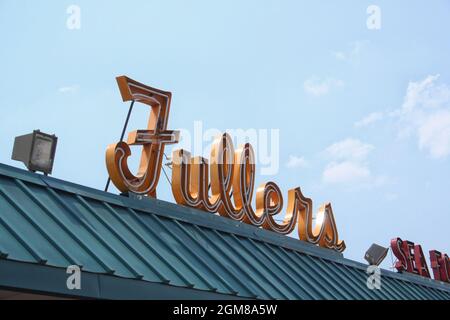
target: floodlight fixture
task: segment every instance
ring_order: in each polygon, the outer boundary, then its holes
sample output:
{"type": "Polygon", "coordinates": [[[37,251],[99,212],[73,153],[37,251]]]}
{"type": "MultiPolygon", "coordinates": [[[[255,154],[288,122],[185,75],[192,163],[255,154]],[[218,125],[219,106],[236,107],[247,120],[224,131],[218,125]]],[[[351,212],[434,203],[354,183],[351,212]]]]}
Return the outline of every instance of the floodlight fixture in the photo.
{"type": "Polygon", "coordinates": [[[37,171],[42,172],[47,175],[52,173],[57,142],[58,138],[54,135],[44,133],[39,130],[34,130],[32,133],[16,137],[14,143],[12,159],[23,162],[28,170],[35,172],[37,171]]]}
{"type": "Polygon", "coordinates": [[[387,254],[389,249],[381,246],[374,243],[370,247],[365,254],[364,258],[370,265],[374,265],[379,266],[381,263],[385,258],[387,254]]]}

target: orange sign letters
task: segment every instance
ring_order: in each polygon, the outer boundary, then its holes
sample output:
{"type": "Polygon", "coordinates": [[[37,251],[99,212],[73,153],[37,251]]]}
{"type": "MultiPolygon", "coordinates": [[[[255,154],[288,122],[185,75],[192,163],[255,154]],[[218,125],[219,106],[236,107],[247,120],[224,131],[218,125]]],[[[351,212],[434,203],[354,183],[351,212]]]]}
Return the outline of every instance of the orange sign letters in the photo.
{"type": "Polygon", "coordinates": [[[224,216],[283,234],[291,233],[297,224],[300,240],[342,252],[345,248],[345,243],[339,239],[331,204],[326,204],[321,206],[316,217],[315,227],[313,229],[313,221],[312,200],[304,196],[299,188],[289,190],[287,212],[281,224],[276,221],[275,216],[280,213],[283,207],[283,196],[278,186],[273,182],[267,182],[258,186],[256,193],[256,211],[252,207],[252,202],[255,179],[255,165],[253,147],[248,143],[240,147],[235,152],[230,136],[226,133],[214,140],[211,151],[210,166],[207,160],[201,157],[191,158],[189,152],[182,150],[174,150],[173,156],[172,192],[177,203],[196,208],[212,213],[218,212],[220,215],[224,216]],[[209,195],[209,184],[211,191],[209,195]]]}
{"type": "Polygon", "coordinates": [[[124,76],[120,76],[117,80],[123,101],[133,101],[143,103],[151,107],[151,112],[147,129],[131,132],[128,136],[128,141],[109,145],[106,152],[106,163],[108,172],[111,180],[118,189],[123,192],[130,191],[139,194],[145,194],[156,198],[156,189],[159,179],[164,151],[165,144],[170,144],[178,142],[179,132],[167,130],[168,118],[171,100],[171,93],[156,89],[142,84],[124,76]],[[142,145],[143,147],[138,174],[134,176],[128,168],[127,159],[131,154],[129,145],[142,145]]]}
{"type": "MultiPolygon", "coordinates": [[[[275,217],[283,210],[283,198],[280,188],[273,182],[266,182],[256,188],[256,208],[251,207],[255,185],[255,156],[251,144],[246,143],[235,150],[230,136],[224,133],[213,141],[209,163],[207,159],[200,157],[191,157],[189,152],[181,149],[173,151],[172,190],[176,203],[214,213],[282,234],[290,234],[297,225],[300,240],[342,252],[345,248],[345,243],[339,239],[331,204],[325,204],[320,207],[313,224],[313,207],[312,200],[304,196],[299,187],[289,190],[286,215],[280,223],[275,217]]],[[[108,146],[106,153],[106,163],[111,180],[120,191],[141,194],[156,197],[156,189],[161,169],[164,145],[178,142],[178,132],[167,130],[167,123],[171,99],[171,93],[149,87],[123,76],[116,78],[124,101],[137,101],[151,106],[151,113],[147,129],[133,132],[129,134],[127,143],[121,142],[108,146]],[[127,158],[131,153],[129,145],[142,145],[143,148],[139,170],[136,176],[131,173],[127,164],[127,158]]]]}

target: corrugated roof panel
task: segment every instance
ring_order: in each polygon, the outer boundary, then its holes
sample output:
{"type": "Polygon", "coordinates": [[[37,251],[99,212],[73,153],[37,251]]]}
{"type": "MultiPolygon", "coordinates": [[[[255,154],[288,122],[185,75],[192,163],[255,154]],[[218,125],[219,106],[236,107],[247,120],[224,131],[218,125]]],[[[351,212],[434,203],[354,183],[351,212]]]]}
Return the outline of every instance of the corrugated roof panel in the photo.
{"type": "Polygon", "coordinates": [[[180,263],[179,259],[173,255],[167,246],[167,244],[161,241],[152,228],[147,225],[136,212],[116,206],[105,203],[98,203],[98,206],[102,206],[108,208],[117,213],[117,218],[125,225],[129,228],[142,244],[138,245],[139,250],[146,250],[141,254],[145,254],[152,263],[154,272],[159,272],[163,278],[169,280],[170,284],[179,286],[194,287],[193,280],[189,279],[189,275],[183,272],[177,267],[180,263]]]}
{"type": "Polygon", "coordinates": [[[73,203],[67,203],[71,196],[64,192],[57,192],[53,189],[47,187],[50,198],[50,202],[58,208],[57,210],[67,212],[64,216],[65,222],[63,223],[70,224],[73,229],[74,233],[78,235],[78,238],[84,239],[91,249],[93,253],[108,265],[115,265],[114,269],[117,274],[125,277],[142,278],[142,276],[131,263],[124,259],[123,255],[128,255],[129,251],[121,253],[116,247],[110,243],[114,240],[108,233],[105,234],[103,230],[98,230],[92,225],[95,223],[95,219],[84,210],[82,210],[78,207],[73,207],[73,203]]]}
{"type": "Polygon", "coordinates": [[[227,288],[229,288],[231,294],[235,294],[246,297],[256,297],[249,288],[247,283],[243,282],[242,278],[238,272],[234,272],[233,268],[224,260],[221,252],[216,249],[204,234],[205,231],[200,227],[182,222],[177,222],[177,224],[181,225],[183,230],[195,243],[195,248],[199,248],[198,254],[204,254],[204,260],[212,272],[221,278],[227,284],[227,288]]]}
{"type": "Polygon", "coordinates": [[[255,260],[256,261],[260,262],[261,268],[264,270],[266,270],[279,286],[290,299],[301,299],[305,294],[303,288],[297,285],[295,280],[290,275],[290,270],[286,270],[282,269],[275,259],[267,253],[267,249],[263,247],[256,241],[246,238],[240,238],[239,240],[242,245],[246,248],[247,252],[251,253],[255,260]]]}
{"type": "Polygon", "coordinates": [[[342,295],[344,299],[348,300],[357,299],[360,295],[355,288],[348,286],[348,282],[344,281],[347,279],[341,277],[339,273],[339,269],[329,269],[326,267],[327,263],[317,258],[313,258],[308,255],[298,255],[300,259],[303,259],[305,263],[311,264],[311,267],[319,272],[320,275],[323,275],[324,279],[327,279],[331,287],[336,288],[342,295]]]}
{"type": "Polygon", "coordinates": [[[114,270],[101,259],[95,252],[90,249],[90,245],[84,238],[80,238],[76,233],[72,225],[65,222],[63,216],[67,213],[60,214],[60,208],[53,204],[49,195],[46,187],[36,185],[26,184],[22,181],[16,179],[16,182],[27,195],[29,197],[29,201],[36,205],[35,211],[40,213],[40,218],[46,226],[46,232],[58,238],[58,239],[62,246],[64,244],[68,250],[76,252],[76,264],[83,267],[87,270],[96,270],[99,272],[114,273],[114,270]]]}
{"type": "Polygon", "coordinates": [[[433,293],[433,291],[429,291],[428,293],[423,292],[423,286],[414,284],[411,286],[409,285],[405,282],[401,280],[397,279],[396,279],[392,282],[396,284],[398,283],[404,292],[407,292],[414,296],[419,300],[434,299],[436,299],[436,297],[433,293]]]}
{"type": "Polygon", "coordinates": [[[213,273],[211,277],[205,276],[206,273],[201,262],[187,245],[183,242],[178,234],[175,230],[176,226],[173,220],[159,217],[155,215],[149,215],[150,219],[154,219],[155,227],[158,231],[162,241],[169,243],[173,253],[181,259],[181,263],[180,267],[186,268],[191,272],[194,279],[195,288],[204,290],[217,291],[217,287],[213,282],[215,277],[213,273]]]}
{"type": "Polygon", "coordinates": [[[386,281],[381,283],[381,289],[386,288],[389,290],[379,290],[381,291],[388,296],[389,299],[402,300],[406,300],[411,294],[406,293],[395,283],[395,279],[391,281],[386,281]]]}
{"type": "Polygon", "coordinates": [[[250,269],[255,275],[259,277],[261,282],[267,282],[271,287],[271,292],[275,292],[276,294],[275,298],[280,299],[298,299],[297,295],[293,293],[291,289],[280,281],[280,277],[275,274],[271,269],[267,267],[268,263],[263,255],[259,260],[253,247],[250,250],[245,244],[246,238],[238,237],[232,234],[228,235],[224,235],[222,239],[227,239],[231,247],[237,247],[242,249],[239,250],[240,254],[244,261],[248,262],[250,269]]]}
{"type": "Polygon", "coordinates": [[[127,222],[131,224],[134,220],[134,226],[143,231],[139,233],[142,234],[143,238],[148,239],[148,243],[154,250],[155,254],[159,255],[161,261],[165,261],[165,265],[170,265],[169,269],[176,274],[178,279],[182,281],[182,285],[192,288],[196,285],[196,278],[181,256],[174,251],[171,243],[162,238],[158,228],[150,221],[151,214],[142,214],[131,209],[127,209],[131,215],[127,216],[131,219],[127,222]]]}
{"type": "Polygon", "coordinates": [[[50,266],[64,268],[73,264],[81,265],[85,271],[170,285],[245,297],[265,299],[450,299],[450,285],[415,276],[398,274],[382,270],[382,290],[369,290],[367,284],[366,265],[344,259],[335,252],[317,247],[228,219],[161,201],[150,199],[140,201],[110,194],[16,169],[0,164],[0,258],[33,263],[45,263],[50,266]]]}
{"type": "Polygon", "coordinates": [[[150,281],[159,282],[169,282],[169,279],[166,278],[154,269],[152,263],[147,259],[145,255],[141,253],[142,246],[137,245],[135,241],[133,241],[133,235],[126,229],[117,230],[121,227],[120,222],[110,220],[112,212],[99,210],[98,206],[92,205],[80,196],[78,195],[74,198],[67,201],[71,203],[73,207],[77,208],[81,211],[84,209],[89,211],[90,214],[96,218],[92,220],[92,227],[104,236],[111,240],[111,247],[119,249],[116,252],[125,252],[125,255],[120,257],[121,261],[126,261],[127,265],[134,266],[130,270],[139,277],[150,281]]]}
{"type": "Polygon", "coordinates": [[[301,298],[307,300],[332,298],[318,288],[309,276],[294,263],[282,250],[279,250],[272,245],[263,243],[265,247],[268,248],[270,253],[273,257],[274,261],[279,261],[279,263],[285,267],[282,267],[286,272],[296,279],[296,283],[304,290],[301,290],[307,294],[301,298]]]}
{"type": "Polygon", "coordinates": [[[244,280],[246,284],[251,284],[252,293],[257,297],[268,299],[274,299],[279,298],[279,293],[274,291],[272,285],[266,281],[260,281],[260,276],[252,265],[252,261],[243,258],[243,254],[238,248],[234,248],[221,236],[220,232],[213,229],[203,229],[203,231],[207,236],[209,240],[217,252],[217,253],[221,255],[223,259],[227,261],[228,267],[232,269],[234,273],[239,275],[244,280]]]}
{"type": "Polygon", "coordinates": [[[267,254],[272,256],[272,260],[279,266],[279,269],[283,269],[292,281],[296,284],[299,289],[296,293],[299,295],[299,299],[309,300],[320,299],[324,299],[325,297],[314,285],[307,276],[303,274],[301,270],[288,258],[286,258],[280,250],[278,250],[272,245],[263,242],[261,243],[267,250],[267,254]]]}
{"type": "MultiPolygon", "coordinates": [[[[93,259],[97,262],[91,270],[98,270],[98,265],[102,266],[101,272],[112,271],[112,268],[106,266],[103,261],[105,260],[98,257],[105,251],[101,250],[98,254],[88,248],[97,243],[92,241],[94,239],[88,239],[84,229],[80,227],[78,223],[74,223],[73,218],[69,217],[70,212],[63,207],[57,204],[48,189],[40,187],[32,188],[27,185],[23,188],[29,188],[29,193],[28,194],[30,201],[32,201],[40,208],[33,211],[40,215],[40,219],[47,224],[46,232],[57,236],[67,242],[73,241],[72,243],[68,243],[67,247],[77,252],[84,253],[79,262],[82,266],[88,267],[93,259]],[[51,217],[52,223],[48,221],[47,217],[51,217]],[[84,250],[80,250],[82,246],[84,250]],[[86,250],[88,252],[82,252],[86,250]],[[82,233],[81,235],[77,233],[82,233]],[[86,260],[82,258],[87,258],[86,260]]],[[[41,245],[47,245],[45,242],[41,245]]],[[[59,261],[60,265],[63,262],[59,261]]]]}
{"type": "Polygon", "coordinates": [[[337,298],[342,300],[355,299],[352,296],[343,285],[342,283],[336,275],[335,272],[330,273],[325,270],[327,269],[322,268],[320,264],[315,263],[316,258],[312,258],[307,255],[299,254],[294,251],[294,253],[301,264],[306,266],[309,274],[316,272],[317,273],[317,277],[321,279],[325,286],[332,290],[333,294],[337,296],[337,298]]]}
{"type": "MultiPolygon", "coordinates": [[[[38,253],[33,250],[27,242],[17,231],[12,228],[10,223],[4,219],[2,214],[0,217],[0,230],[2,237],[2,257],[5,258],[7,257],[21,261],[32,262],[44,262],[43,258],[40,257],[38,253]]],[[[0,212],[5,212],[3,203],[0,207],[0,212]]]]}
{"type": "Polygon", "coordinates": [[[163,283],[170,283],[170,278],[174,275],[167,275],[159,271],[167,268],[158,257],[153,252],[151,248],[138,232],[127,223],[120,213],[116,212],[116,210],[107,204],[96,201],[89,200],[77,195],[77,199],[84,207],[88,209],[91,214],[95,216],[99,224],[104,225],[114,237],[118,239],[123,247],[132,253],[134,259],[138,261],[139,269],[143,275],[143,279],[163,283]]]}
{"type": "Polygon", "coordinates": [[[233,285],[222,276],[217,271],[212,265],[214,263],[214,259],[211,259],[211,255],[200,247],[199,247],[198,243],[190,234],[187,230],[187,227],[175,220],[173,221],[174,225],[172,226],[174,234],[177,234],[177,238],[184,246],[189,254],[191,259],[194,257],[197,263],[196,266],[198,269],[200,274],[204,277],[209,274],[213,275],[208,281],[213,288],[216,288],[216,291],[220,293],[237,293],[233,287],[233,285]],[[198,248],[201,250],[194,250],[198,248]]]}
{"type": "Polygon", "coordinates": [[[0,188],[1,201],[0,208],[2,215],[0,219],[1,223],[9,232],[27,251],[31,256],[34,259],[40,263],[50,260],[53,262],[57,261],[61,256],[50,246],[43,246],[38,244],[47,243],[44,235],[40,233],[30,220],[28,216],[20,205],[15,203],[8,194],[5,189],[15,192],[14,187],[9,180],[5,185],[0,188]]]}
{"type": "Polygon", "coordinates": [[[299,280],[293,269],[289,268],[291,267],[285,263],[280,263],[278,259],[275,258],[270,248],[264,242],[257,241],[250,239],[245,239],[252,244],[251,248],[256,249],[255,252],[258,252],[266,258],[267,265],[273,266],[272,269],[274,273],[280,280],[283,285],[289,288],[295,295],[297,299],[312,299],[313,297],[303,284],[299,280]]]}
{"type": "Polygon", "coordinates": [[[289,255],[291,260],[301,269],[303,274],[308,275],[314,274],[314,285],[320,289],[324,293],[326,293],[327,297],[333,299],[344,299],[344,295],[337,289],[335,285],[330,285],[330,283],[336,279],[328,279],[321,274],[321,272],[312,268],[310,264],[303,259],[304,257],[299,258],[295,251],[291,250],[286,250],[282,248],[281,250],[285,252],[289,255]]]}
{"type": "MultiPolygon", "coordinates": [[[[367,284],[366,285],[368,276],[364,270],[358,269],[354,267],[350,266],[342,265],[334,262],[330,265],[338,269],[342,269],[347,278],[351,281],[356,284],[355,288],[358,288],[359,298],[357,299],[362,299],[365,295],[362,293],[368,294],[373,299],[378,299],[382,300],[389,299],[393,299],[397,296],[391,294],[389,291],[381,290],[372,290],[368,289],[367,284]]],[[[386,283],[383,280],[382,284],[386,283]]]]}

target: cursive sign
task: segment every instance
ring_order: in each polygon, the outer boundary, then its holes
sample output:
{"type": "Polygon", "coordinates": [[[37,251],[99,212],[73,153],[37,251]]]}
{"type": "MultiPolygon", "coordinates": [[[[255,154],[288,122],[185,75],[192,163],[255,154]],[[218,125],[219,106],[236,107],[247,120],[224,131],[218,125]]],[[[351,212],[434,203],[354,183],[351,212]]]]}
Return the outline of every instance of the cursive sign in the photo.
{"type": "MultiPolygon", "coordinates": [[[[266,182],[256,188],[256,209],[252,206],[255,183],[255,156],[252,146],[248,143],[235,150],[230,136],[225,133],[214,140],[211,152],[211,163],[201,157],[192,157],[186,150],[174,150],[173,155],[172,190],[175,200],[179,204],[199,209],[211,213],[218,213],[223,216],[282,234],[290,234],[297,226],[300,240],[341,252],[345,249],[345,243],[339,239],[331,204],[325,204],[320,207],[315,218],[313,216],[313,205],[312,200],[304,196],[300,188],[288,190],[287,211],[282,221],[278,222],[276,218],[283,208],[283,198],[280,188],[273,182],[266,182]]],[[[106,164],[111,181],[121,191],[156,197],[156,189],[160,174],[165,144],[172,144],[178,142],[179,131],[167,130],[167,125],[171,99],[171,93],[156,89],[123,76],[116,78],[124,101],[140,102],[150,106],[151,112],[147,129],[130,132],[127,142],[119,142],[108,146],[106,153],[106,164]],[[138,174],[134,176],[128,168],[127,159],[131,154],[130,145],[142,145],[143,149],[138,174]]]]}
{"type": "Polygon", "coordinates": [[[279,187],[273,182],[267,182],[260,185],[256,191],[256,210],[252,206],[252,200],[255,187],[255,156],[251,144],[247,143],[235,150],[230,136],[225,133],[214,140],[211,150],[210,165],[204,157],[191,157],[190,153],[182,149],[173,151],[172,192],[177,203],[213,213],[217,212],[221,215],[282,234],[288,234],[292,232],[297,224],[300,240],[342,252],[345,248],[345,243],[339,239],[331,204],[322,205],[317,213],[314,229],[313,226],[313,207],[312,200],[305,197],[299,188],[289,190],[288,195],[287,211],[284,218],[281,222],[277,222],[275,218],[283,209],[283,197],[279,187]]]}

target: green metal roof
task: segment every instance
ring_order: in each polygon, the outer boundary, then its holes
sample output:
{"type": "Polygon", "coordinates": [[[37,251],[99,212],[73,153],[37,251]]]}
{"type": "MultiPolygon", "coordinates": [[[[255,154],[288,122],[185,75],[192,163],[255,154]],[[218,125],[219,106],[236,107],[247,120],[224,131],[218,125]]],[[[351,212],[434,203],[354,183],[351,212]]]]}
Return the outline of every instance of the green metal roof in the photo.
{"type": "MultiPolygon", "coordinates": [[[[0,286],[14,287],[14,270],[19,270],[18,266],[9,268],[9,273],[2,272],[2,263],[21,263],[26,266],[62,270],[73,264],[82,266],[83,274],[104,276],[110,279],[131,279],[130,285],[158,284],[158,290],[179,289],[191,289],[196,291],[183,291],[179,297],[218,298],[224,297],[274,299],[450,299],[450,285],[410,274],[399,274],[382,269],[381,290],[369,290],[366,285],[366,265],[346,259],[339,253],[229,219],[155,199],[138,200],[104,192],[0,164],[0,286]]],[[[30,289],[46,291],[46,287],[30,280],[30,289]]],[[[125,297],[111,292],[102,295],[98,293],[86,296],[97,297],[125,297]]],[[[27,281],[17,279],[26,290],[27,281]]]]}

